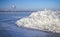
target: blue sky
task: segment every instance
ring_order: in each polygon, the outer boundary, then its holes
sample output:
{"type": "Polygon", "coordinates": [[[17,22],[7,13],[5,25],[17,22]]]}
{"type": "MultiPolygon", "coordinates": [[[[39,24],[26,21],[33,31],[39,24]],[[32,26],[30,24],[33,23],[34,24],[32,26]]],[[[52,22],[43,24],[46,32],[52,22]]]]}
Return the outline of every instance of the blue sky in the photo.
{"type": "Polygon", "coordinates": [[[17,9],[38,9],[45,8],[56,9],[60,9],[60,0],[0,0],[0,8],[3,9],[7,9],[11,8],[12,5],[15,4],[17,9]]]}

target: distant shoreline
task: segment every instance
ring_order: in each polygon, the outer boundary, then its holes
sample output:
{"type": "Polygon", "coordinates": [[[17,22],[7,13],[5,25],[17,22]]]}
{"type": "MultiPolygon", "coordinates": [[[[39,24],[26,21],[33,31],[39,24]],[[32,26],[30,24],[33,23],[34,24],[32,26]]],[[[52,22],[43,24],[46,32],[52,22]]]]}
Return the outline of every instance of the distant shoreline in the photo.
{"type": "Polygon", "coordinates": [[[0,11],[1,12],[37,12],[35,11],[0,11]]]}

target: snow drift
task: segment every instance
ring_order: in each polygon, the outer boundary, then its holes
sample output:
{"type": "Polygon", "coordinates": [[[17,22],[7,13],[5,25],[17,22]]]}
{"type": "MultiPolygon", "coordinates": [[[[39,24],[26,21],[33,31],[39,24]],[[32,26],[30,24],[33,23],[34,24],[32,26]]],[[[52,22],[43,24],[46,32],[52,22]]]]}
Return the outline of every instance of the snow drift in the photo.
{"type": "Polygon", "coordinates": [[[27,17],[25,17],[21,19],[16,22],[17,25],[20,26],[28,28],[36,29],[45,31],[49,31],[53,32],[60,33],[60,19],[58,15],[57,16],[57,11],[47,10],[46,9],[43,11],[39,11],[31,13],[32,14],[27,17]]]}

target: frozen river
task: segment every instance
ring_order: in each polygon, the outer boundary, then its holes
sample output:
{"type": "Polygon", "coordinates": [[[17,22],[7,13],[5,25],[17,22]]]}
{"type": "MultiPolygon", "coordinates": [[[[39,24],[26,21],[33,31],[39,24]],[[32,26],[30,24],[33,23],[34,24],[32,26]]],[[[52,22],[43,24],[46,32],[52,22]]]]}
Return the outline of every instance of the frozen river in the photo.
{"type": "Polygon", "coordinates": [[[19,27],[15,24],[18,19],[19,21],[19,19],[30,15],[32,13],[30,12],[0,12],[0,37],[60,37],[60,34],[50,33],[45,32],[41,31],[28,29],[19,27]]]}

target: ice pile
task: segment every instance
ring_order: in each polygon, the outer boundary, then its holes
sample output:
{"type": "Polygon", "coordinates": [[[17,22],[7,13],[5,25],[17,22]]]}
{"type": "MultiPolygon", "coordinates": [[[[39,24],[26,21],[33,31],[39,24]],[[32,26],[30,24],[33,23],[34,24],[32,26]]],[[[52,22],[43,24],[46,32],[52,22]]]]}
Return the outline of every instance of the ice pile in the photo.
{"type": "Polygon", "coordinates": [[[25,17],[21,19],[16,22],[17,25],[20,26],[28,28],[36,29],[45,31],[49,31],[53,32],[60,33],[60,19],[56,14],[58,13],[56,11],[48,10],[44,9],[46,10],[42,11],[33,12],[30,16],[26,17],[25,17]]]}

